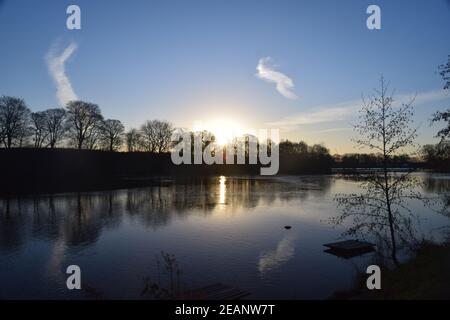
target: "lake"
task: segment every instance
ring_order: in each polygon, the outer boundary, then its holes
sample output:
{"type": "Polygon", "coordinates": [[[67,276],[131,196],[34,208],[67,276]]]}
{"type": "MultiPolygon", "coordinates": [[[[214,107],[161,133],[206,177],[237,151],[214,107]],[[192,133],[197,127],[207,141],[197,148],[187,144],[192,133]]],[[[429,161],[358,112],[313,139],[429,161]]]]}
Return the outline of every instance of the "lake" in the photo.
{"type": "MultiPolygon", "coordinates": [[[[346,226],[335,227],[327,220],[339,213],[334,196],[339,193],[358,192],[359,186],[356,181],[338,175],[317,176],[241,177],[216,177],[182,181],[163,180],[159,186],[111,191],[59,194],[0,199],[0,299],[93,299],[140,299],[149,297],[140,295],[147,283],[156,283],[161,287],[177,286],[190,290],[217,283],[238,287],[251,293],[249,299],[322,299],[330,297],[335,291],[352,288],[357,272],[365,269],[374,258],[372,253],[349,259],[344,259],[324,252],[323,244],[339,240],[346,226]],[[73,264],[81,266],[83,291],[66,290],[66,267],[73,264]],[[172,281],[161,252],[171,255],[172,281]]],[[[412,200],[409,204],[419,218],[417,232],[421,235],[439,240],[443,238],[450,219],[412,200]]],[[[427,184],[424,193],[430,196],[439,196],[450,191],[450,175],[419,173],[418,177],[427,184]]]]}

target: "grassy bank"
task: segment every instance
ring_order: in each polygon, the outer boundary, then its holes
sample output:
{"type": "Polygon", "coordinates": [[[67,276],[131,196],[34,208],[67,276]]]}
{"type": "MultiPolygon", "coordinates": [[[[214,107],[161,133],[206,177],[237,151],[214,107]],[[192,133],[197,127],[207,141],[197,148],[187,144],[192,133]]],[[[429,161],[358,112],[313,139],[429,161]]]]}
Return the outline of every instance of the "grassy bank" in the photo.
{"type": "Polygon", "coordinates": [[[358,299],[381,300],[409,300],[450,299],[450,243],[441,245],[426,243],[420,247],[415,258],[393,270],[386,268],[382,268],[381,275],[381,290],[367,290],[366,285],[367,274],[361,274],[358,278],[357,283],[357,287],[353,290],[345,292],[337,292],[332,299],[358,299]]]}

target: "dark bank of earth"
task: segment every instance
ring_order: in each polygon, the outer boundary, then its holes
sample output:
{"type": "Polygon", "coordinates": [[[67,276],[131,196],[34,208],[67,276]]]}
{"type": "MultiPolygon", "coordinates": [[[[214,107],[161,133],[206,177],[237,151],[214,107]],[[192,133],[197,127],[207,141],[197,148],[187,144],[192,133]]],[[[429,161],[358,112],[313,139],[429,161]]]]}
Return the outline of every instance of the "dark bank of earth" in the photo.
{"type": "Polygon", "coordinates": [[[381,273],[381,290],[370,290],[366,289],[366,274],[361,274],[358,278],[357,283],[357,287],[353,290],[341,292],[336,292],[332,299],[352,299],[375,300],[421,300],[450,299],[450,243],[439,245],[430,243],[426,243],[420,247],[415,258],[393,270],[386,268],[382,268],[381,273]]]}
{"type": "MultiPolygon", "coordinates": [[[[104,190],[122,188],[139,187],[160,184],[161,178],[190,177],[221,175],[260,175],[260,165],[245,164],[241,165],[173,165],[170,153],[122,152],[110,152],[93,150],[15,148],[13,149],[0,149],[0,167],[2,171],[0,182],[0,195],[9,195],[39,193],[104,190]]],[[[280,155],[280,167],[279,174],[325,174],[331,172],[332,160],[329,155],[290,155],[280,155]]]]}

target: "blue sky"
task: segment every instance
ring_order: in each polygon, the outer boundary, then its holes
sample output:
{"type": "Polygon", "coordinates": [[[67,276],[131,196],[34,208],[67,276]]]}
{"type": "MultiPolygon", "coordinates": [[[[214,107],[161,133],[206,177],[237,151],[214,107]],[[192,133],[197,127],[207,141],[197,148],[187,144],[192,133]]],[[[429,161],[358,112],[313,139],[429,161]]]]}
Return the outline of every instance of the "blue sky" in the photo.
{"type": "Polygon", "coordinates": [[[22,96],[33,111],[60,105],[56,86],[49,70],[49,55],[58,56],[72,44],[73,53],[64,62],[64,73],[78,98],[99,104],[105,116],[122,120],[127,127],[138,126],[146,119],[167,119],[176,126],[191,127],[195,121],[208,121],[226,118],[236,120],[240,126],[257,128],[280,127],[282,137],[314,143],[322,142],[334,152],[348,152],[353,150],[349,139],[352,134],[350,127],[362,94],[371,93],[382,73],[389,80],[399,96],[404,98],[417,93],[416,116],[417,125],[422,124],[420,143],[432,142],[438,127],[428,127],[432,112],[450,106],[450,97],[441,90],[443,83],[436,71],[438,65],[445,62],[450,51],[450,2],[443,0],[421,1],[370,1],[358,0],[336,1],[254,1],[250,0],[208,1],[142,1],[70,0],[46,1],[0,0],[0,95],[22,96]],[[276,85],[257,76],[257,64],[266,57],[270,57],[265,66],[270,71],[278,71],[293,82],[294,88],[287,89],[296,96],[287,97],[276,90],[276,85]],[[66,30],[66,7],[71,4],[80,5],[82,13],[82,30],[66,30]],[[368,30],[366,26],[366,9],[372,3],[381,7],[382,30],[368,30]]]}

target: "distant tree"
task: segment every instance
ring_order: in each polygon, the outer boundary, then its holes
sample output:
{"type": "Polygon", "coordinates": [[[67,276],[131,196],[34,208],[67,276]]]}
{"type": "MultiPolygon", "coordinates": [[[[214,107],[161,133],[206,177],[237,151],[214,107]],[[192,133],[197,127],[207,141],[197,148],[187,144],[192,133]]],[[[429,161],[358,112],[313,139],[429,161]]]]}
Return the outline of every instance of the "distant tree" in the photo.
{"type": "Polygon", "coordinates": [[[84,148],[88,150],[94,150],[98,149],[102,147],[102,121],[99,121],[92,127],[89,133],[84,142],[84,148]]]}
{"type": "Polygon", "coordinates": [[[10,148],[14,146],[22,146],[29,133],[29,123],[30,111],[23,100],[18,98],[7,96],[2,96],[0,99],[0,135],[1,141],[6,148],[10,148]]]}
{"type": "Polygon", "coordinates": [[[89,149],[93,149],[98,139],[99,125],[103,119],[100,108],[95,104],[82,101],[72,101],[67,104],[67,118],[68,132],[70,137],[78,149],[85,147],[89,149]]]}
{"type": "Polygon", "coordinates": [[[167,122],[158,120],[154,120],[150,121],[147,121],[142,125],[140,130],[141,140],[141,145],[143,150],[149,152],[165,152],[170,149],[171,141],[171,137],[173,130],[171,124],[167,122]]]}
{"type": "Polygon", "coordinates": [[[295,148],[295,143],[288,140],[284,140],[286,141],[281,141],[279,145],[279,149],[281,154],[292,154],[296,153],[295,148]]]}
{"type": "Polygon", "coordinates": [[[156,120],[154,122],[155,127],[156,139],[156,146],[157,152],[161,153],[162,152],[167,152],[170,150],[171,144],[171,138],[173,131],[172,125],[169,122],[156,120]]]}
{"type": "Polygon", "coordinates": [[[53,149],[60,140],[64,137],[65,130],[66,110],[61,108],[57,108],[55,109],[49,109],[45,111],[46,130],[48,134],[47,138],[48,142],[48,146],[53,149]]]}
{"type": "Polygon", "coordinates": [[[440,151],[438,146],[441,145],[445,145],[443,144],[434,145],[430,144],[427,144],[422,147],[421,153],[423,160],[428,167],[432,167],[433,168],[437,167],[437,165],[442,159],[440,151]]]}
{"type": "Polygon", "coordinates": [[[33,143],[35,148],[42,148],[48,136],[46,117],[46,113],[43,111],[39,112],[37,112],[31,113],[31,130],[33,134],[33,143]]]}
{"type": "Polygon", "coordinates": [[[30,118],[29,115],[26,119],[26,124],[25,124],[19,128],[18,133],[18,137],[16,141],[15,145],[20,148],[29,146],[28,145],[28,142],[29,138],[32,134],[32,131],[30,125],[30,118]]]}
{"type": "Polygon", "coordinates": [[[352,219],[353,225],[346,233],[351,234],[372,232],[378,235],[383,239],[391,239],[385,243],[392,249],[391,254],[394,264],[398,264],[396,252],[399,240],[406,242],[411,239],[411,218],[412,212],[405,204],[405,200],[411,198],[421,199],[420,195],[413,190],[418,184],[417,180],[411,178],[410,172],[393,175],[389,173],[388,163],[391,158],[402,150],[414,147],[414,140],[417,134],[416,129],[412,127],[413,105],[414,99],[399,107],[393,107],[393,95],[388,92],[388,86],[382,77],[380,83],[380,88],[368,101],[364,100],[363,106],[360,112],[360,123],[356,125],[355,129],[359,136],[355,141],[357,145],[379,152],[382,157],[382,170],[373,171],[362,179],[361,187],[364,191],[359,194],[349,194],[339,195],[335,198],[342,209],[342,214],[332,220],[339,225],[347,219],[352,219]]]}
{"type": "Polygon", "coordinates": [[[139,151],[139,150],[141,143],[140,144],[141,136],[139,130],[133,128],[126,133],[125,137],[127,149],[128,152],[134,152],[139,151]]]}
{"type": "Polygon", "coordinates": [[[286,141],[281,141],[279,145],[280,154],[306,154],[308,151],[308,146],[305,142],[301,141],[297,143],[296,142],[292,142],[288,140],[284,140],[286,141]]]}
{"type": "Polygon", "coordinates": [[[329,154],[329,150],[324,146],[320,144],[316,144],[312,146],[311,145],[309,152],[316,155],[321,156],[328,156],[329,154]]]}
{"type": "Polygon", "coordinates": [[[141,138],[140,143],[143,150],[143,151],[150,152],[156,152],[156,134],[155,130],[154,121],[147,121],[141,126],[140,131],[141,138]]]}
{"type": "Polygon", "coordinates": [[[102,122],[101,127],[100,133],[101,139],[105,147],[110,151],[117,151],[121,146],[123,142],[124,127],[120,120],[116,120],[108,119],[102,122]]]}
{"type": "Polygon", "coordinates": [[[305,153],[308,151],[308,146],[306,142],[302,141],[301,141],[297,143],[295,147],[296,153],[304,154],[305,153]]]}
{"type": "Polygon", "coordinates": [[[428,168],[438,171],[443,171],[447,172],[450,171],[450,141],[445,140],[435,145],[430,144],[422,146],[422,153],[421,151],[422,158],[428,168]]]}

